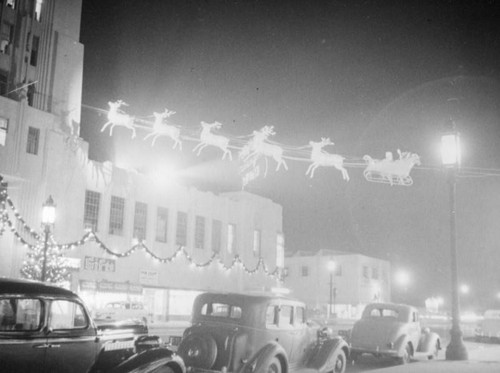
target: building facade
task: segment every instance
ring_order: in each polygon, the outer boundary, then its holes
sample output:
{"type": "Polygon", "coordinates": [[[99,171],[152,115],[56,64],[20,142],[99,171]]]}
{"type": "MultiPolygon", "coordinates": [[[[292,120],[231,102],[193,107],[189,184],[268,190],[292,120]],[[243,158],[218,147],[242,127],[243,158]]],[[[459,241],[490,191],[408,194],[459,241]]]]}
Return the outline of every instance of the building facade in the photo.
{"type": "Polygon", "coordinates": [[[391,288],[390,263],[387,261],[359,254],[330,250],[320,250],[316,252],[300,251],[287,255],[285,259],[286,274],[285,281],[285,286],[291,290],[294,296],[306,302],[309,308],[316,311],[320,315],[336,314],[336,316],[349,318],[358,317],[366,304],[373,302],[386,302],[391,300],[391,288]]]}
{"type": "Polygon", "coordinates": [[[83,297],[92,308],[100,308],[107,302],[118,300],[141,300],[156,319],[189,315],[193,297],[205,290],[247,291],[268,289],[280,284],[279,277],[284,266],[284,238],[282,226],[282,207],[270,200],[245,192],[215,194],[177,185],[164,185],[134,171],[119,168],[109,162],[99,163],[88,158],[88,143],[79,137],[83,62],[83,45],[79,44],[81,0],[5,0],[0,3],[0,173],[4,187],[0,244],[0,276],[18,277],[30,247],[41,244],[41,208],[48,196],[52,196],[56,204],[56,219],[48,245],[60,247],[73,271],[69,286],[83,297]]]}

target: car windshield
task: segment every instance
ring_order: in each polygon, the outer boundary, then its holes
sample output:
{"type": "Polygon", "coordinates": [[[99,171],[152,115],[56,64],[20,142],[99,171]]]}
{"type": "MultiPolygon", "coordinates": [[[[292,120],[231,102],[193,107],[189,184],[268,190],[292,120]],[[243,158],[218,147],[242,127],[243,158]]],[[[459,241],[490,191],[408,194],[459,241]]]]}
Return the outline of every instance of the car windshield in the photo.
{"type": "Polygon", "coordinates": [[[241,307],[229,304],[223,303],[216,303],[208,302],[202,305],[201,311],[201,315],[207,316],[218,317],[230,318],[235,319],[240,319],[242,314],[241,307]]]}

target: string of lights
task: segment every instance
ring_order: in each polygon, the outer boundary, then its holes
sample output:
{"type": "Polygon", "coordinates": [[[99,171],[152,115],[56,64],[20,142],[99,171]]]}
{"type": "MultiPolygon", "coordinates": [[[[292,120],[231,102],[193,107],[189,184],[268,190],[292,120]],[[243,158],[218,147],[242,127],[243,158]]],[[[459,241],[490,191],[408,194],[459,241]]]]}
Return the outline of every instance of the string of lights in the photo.
{"type": "MultiPolygon", "coordinates": [[[[230,265],[226,265],[218,252],[214,252],[208,260],[202,263],[197,263],[184,246],[179,246],[175,252],[170,256],[166,257],[160,257],[143,241],[134,244],[131,248],[123,252],[118,252],[111,249],[99,238],[95,232],[88,230],[81,238],[72,242],[62,244],[57,242],[51,233],[49,239],[50,243],[49,247],[54,251],[54,255],[59,253],[76,249],[84,245],[89,242],[93,242],[102,250],[107,254],[116,258],[126,258],[141,250],[152,259],[164,264],[172,263],[181,257],[185,258],[190,266],[197,268],[206,268],[216,263],[220,265],[223,270],[229,271],[238,266],[246,273],[250,275],[255,274],[261,271],[266,275],[282,281],[283,272],[282,268],[277,267],[272,271],[269,270],[261,256],[254,268],[250,268],[244,264],[239,255],[234,255],[230,265]]],[[[16,208],[6,191],[2,190],[0,201],[0,235],[3,235],[6,226],[21,244],[31,252],[38,253],[42,247],[41,243],[43,240],[42,236],[29,226],[16,208]],[[28,232],[30,239],[36,240],[34,244],[30,243],[16,227],[15,221],[19,222],[22,227],[24,232],[28,232]],[[15,220],[11,219],[7,206],[8,204],[13,213],[15,220]]],[[[33,268],[34,273],[39,273],[33,260],[29,260],[33,268]]],[[[32,254],[31,257],[35,257],[38,255],[32,254]]]]}

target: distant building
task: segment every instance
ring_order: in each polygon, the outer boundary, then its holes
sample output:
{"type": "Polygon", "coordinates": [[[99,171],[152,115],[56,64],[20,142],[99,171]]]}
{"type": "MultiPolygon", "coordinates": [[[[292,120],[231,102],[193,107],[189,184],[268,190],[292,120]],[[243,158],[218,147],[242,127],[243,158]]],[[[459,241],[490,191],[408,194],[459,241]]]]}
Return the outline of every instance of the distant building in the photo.
{"type": "Polygon", "coordinates": [[[284,236],[282,226],[282,207],[268,199],[245,192],[217,194],[180,186],[167,186],[153,181],[149,176],[117,167],[109,162],[100,163],[88,159],[88,144],[79,137],[83,62],[83,46],[79,43],[81,4],[80,0],[9,0],[0,2],[0,172],[12,206],[4,201],[1,208],[8,213],[8,222],[0,222],[0,276],[19,277],[29,246],[43,244],[39,239],[42,205],[50,194],[56,203],[56,223],[52,230],[53,238],[58,244],[68,244],[63,251],[73,269],[70,287],[81,295],[91,307],[101,307],[107,302],[126,299],[143,301],[156,319],[190,316],[192,298],[200,292],[208,290],[247,291],[268,289],[279,284],[278,278],[284,266],[284,236]],[[87,234],[91,231],[95,232],[97,240],[87,234]]]}
{"type": "Polygon", "coordinates": [[[372,302],[385,302],[391,299],[390,265],[388,261],[353,253],[330,250],[319,250],[315,252],[307,251],[300,251],[288,254],[285,259],[285,286],[292,291],[292,295],[306,302],[309,308],[316,311],[321,315],[327,315],[329,310],[341,317],[356,317],[365,305],[372,302]]]}

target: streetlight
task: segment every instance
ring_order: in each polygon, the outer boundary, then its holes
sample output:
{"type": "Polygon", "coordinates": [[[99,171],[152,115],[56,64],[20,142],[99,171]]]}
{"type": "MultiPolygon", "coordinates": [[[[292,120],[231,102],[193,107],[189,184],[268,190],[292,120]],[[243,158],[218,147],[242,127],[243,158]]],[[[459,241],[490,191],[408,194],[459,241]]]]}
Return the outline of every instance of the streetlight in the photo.
{"type": "Polygon", "coordinates": [[[452,302],[452,324],[450,332],[450,341],[446,350],[446,360],[468,360],[468,353],[462,339],[463,334],[460,328],[459,311],[458,282],[457,248],[456,241],[456,172],[460,166],[461,156],[459,135],[456,131],[455,124],[451,119],[450,124],[451,130],[441,136],[441,149],[442,163],[447,171],[447,178],[449,186],[450,202],[450,246],[451,268],[452,302]]]}
{"type": "Polygon", "coordinates": [[[50,232],[51,227],[55,221],[55,205],[51,195],[47,200],[42,207],[42,224],[44,228],[44,239],[43,258],[41,278],[41,282],[45,282],[46,278],[47,255],[48,247],[48,243],[50,232]]]}
{"type": "Polygon", "coordinates": [[[334,277],[336,269],[337,266],[335,261],[331,260],[330,259],[327,263],[327,268],[330,274],[329,293],[329,312],[328,317],[330,318],[331,314],[335,315],[336,311],[335,309],[336,303],[336,288],[334,285],[334,277]],[[332,305],[333,303],[333,307],[332,309],[332,305]]]}

